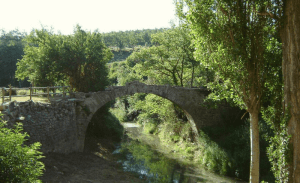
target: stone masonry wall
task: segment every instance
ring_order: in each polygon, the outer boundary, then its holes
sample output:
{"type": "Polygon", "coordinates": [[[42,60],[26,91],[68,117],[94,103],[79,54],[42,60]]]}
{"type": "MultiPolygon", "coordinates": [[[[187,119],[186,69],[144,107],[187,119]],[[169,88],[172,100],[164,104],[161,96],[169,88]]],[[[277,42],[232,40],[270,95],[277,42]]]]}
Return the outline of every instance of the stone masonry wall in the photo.
{"type": "Polygon", "coordinates": [[[41,142],[42,146],[41,150],[45,153],[48,152],[55,152],[66,153],[76,151],[78,150],[78,144],[76,143],[77,135],[77,128],[75,108],[76,108],[76,103],[73,101],[63,100],[65,101],[46,103],[39,103],[30,101],[26,102],[13,102],[9,103],[7,111],[2,111],[4,114],[4,120],[8,122],[8,127],[12,128],[17,121],[23,123],[24,131],[28,133],[30,137],[26,144],[30,144],[36,142],[41,142]]]}

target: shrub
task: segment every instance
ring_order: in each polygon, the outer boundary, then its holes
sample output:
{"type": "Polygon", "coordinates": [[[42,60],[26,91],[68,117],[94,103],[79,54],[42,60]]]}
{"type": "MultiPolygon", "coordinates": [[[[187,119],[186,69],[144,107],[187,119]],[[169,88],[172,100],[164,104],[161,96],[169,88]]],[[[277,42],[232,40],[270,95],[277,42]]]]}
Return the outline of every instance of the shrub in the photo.
{"type": "Polygon", "coordinates": [[[143,128],[145,134],[146,133],[147,134],[148,133],[152,134],[155,133],[157,125],[154,123],[148,122],[147,124],[146,122],[143,128]]]}
{"type": "MultiPolygon", "coordinates": [[[[17,95],[16,90],[12,90],[11,93],[11,95],[17,95]]],[[[5,90],[5,94],[3,95],[8,96],[9,96],[9,90],[5,90]]]]}
{"type": "Polygon", "coordinates": [[[40,148],[41,144],[37,142],[28,146],[24,144],[25,138],[30,136],[26,133],[20,133],[23,129],[20,123],[16,124],[14,129],[9,129],[4,127],[5,123],[0,119],[0,182],[42,182],[38,178],[43,174],[44,164],[38,160],[43,157],[41,152],[37,150],[40,148]]]}
{"type": "Polygon", "coordinates": [[[216,172],[222,175],[227,175],[229,170],[230,169],[232,165],[231,161],[232,161],[224,149],[223,149],[215,142],[210,139],[209,136],[204,133],[205,132],[200,131],[199,138],[200,143],[201,141],[201,152],[200,154],[201,156],[199,163],[203,165],[209,170],[216,172]]]}
{"type": "Polygon", "coordinates": [[[29,94],[29,90],[20,90],[16,93],[19,95],[28,95],[29,94]]]}

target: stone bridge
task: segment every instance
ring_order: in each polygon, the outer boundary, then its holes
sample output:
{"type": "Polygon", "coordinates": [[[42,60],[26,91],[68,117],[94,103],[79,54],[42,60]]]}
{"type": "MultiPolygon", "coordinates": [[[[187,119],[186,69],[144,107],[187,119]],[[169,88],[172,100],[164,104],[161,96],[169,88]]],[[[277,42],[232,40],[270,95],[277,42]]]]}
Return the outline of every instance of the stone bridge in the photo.
{"type": "Polygon", "coordinates": [[[207,126],[218,125],[222,125],[222,115],[229,107],[225,104],[219,105],[218,109],[208,108],[203,106],[204,100],[209,93],[206,89],[176,87],[165,85],[148,85],[138,82],[132,82],[122,86],[114,86],[108,88],[104,91],[85,93],[79,92],[74,94],[73,98],[67,99],[63,99],[46,104],[40,103],[35,103],[31,101],[27,102],[14,102],[10,103],[8,108],[3,112],[7,121],[11,125],[19,121],[23,122],[24,129],[30,136],[29,143],[37,141],[42,142],[42,152],[55,152],[68,153],[78,151],[83,151],[86,130],[94,114],[103,106],[108,102],[116,98],[137,93],[151,93],[167,99],[173,102],[183,109],[192,127],[193,133],[198,134],[198,129],[207,126]]]}

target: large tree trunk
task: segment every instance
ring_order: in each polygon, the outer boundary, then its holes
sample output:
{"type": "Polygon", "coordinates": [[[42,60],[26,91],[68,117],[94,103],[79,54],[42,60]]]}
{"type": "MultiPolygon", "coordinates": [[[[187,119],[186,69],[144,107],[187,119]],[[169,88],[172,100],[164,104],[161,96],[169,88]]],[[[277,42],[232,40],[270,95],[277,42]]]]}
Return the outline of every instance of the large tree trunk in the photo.
{"type": "Polygon", "coordinates": [[[284,2],[284,9],[283,26],[281,32],[281,37],[283,45],[283,64],[284,90],[285,108],[286,110],[289,106],[289,110],[291,117],[288,123],[288,132],[291,136],[291,142],[293,146],[293,156],[292,161],[289,165],[289,182],[296,183],[300,183],[300,107],[300,43],[300,0],[288,0],[284,2]]]}
{"type": "Polygon", "coordinates": [[[259,134],[258,115],[259,114],[258,110],[254,110],[254,111],[249,112],[250,116],[250,133],[251,149],[251,153],[250,172],[250,176],[249,181],[250,179],[250,183],[259,183],[259,161],[260,157],[259,142],[259,134]]]}

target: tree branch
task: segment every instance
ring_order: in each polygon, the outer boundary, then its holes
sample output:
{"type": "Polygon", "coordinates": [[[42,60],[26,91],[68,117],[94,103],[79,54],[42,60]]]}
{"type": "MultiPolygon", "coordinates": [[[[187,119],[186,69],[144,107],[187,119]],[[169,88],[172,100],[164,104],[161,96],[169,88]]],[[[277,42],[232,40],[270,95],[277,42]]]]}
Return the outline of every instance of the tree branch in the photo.
{"type": "Polygon", "coordinates": [[[264,11],[266,12],[257,12],[256,10],[257,15],[264,16],[269,16],[269,17],[274,19],[277,20],[278,20],[278,17],[272,13],[268,12],[264,11]]]}

